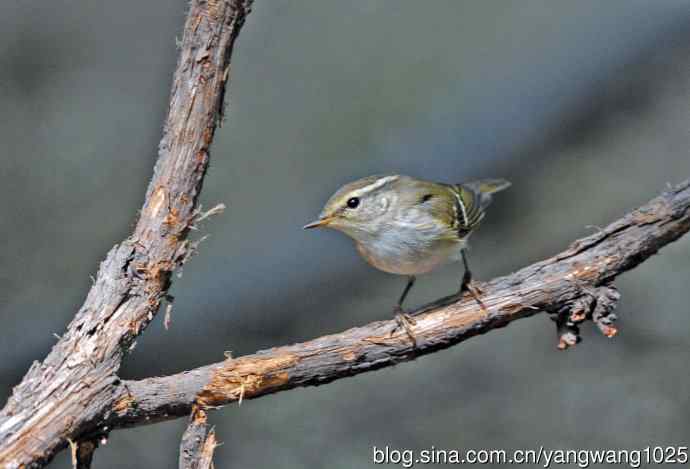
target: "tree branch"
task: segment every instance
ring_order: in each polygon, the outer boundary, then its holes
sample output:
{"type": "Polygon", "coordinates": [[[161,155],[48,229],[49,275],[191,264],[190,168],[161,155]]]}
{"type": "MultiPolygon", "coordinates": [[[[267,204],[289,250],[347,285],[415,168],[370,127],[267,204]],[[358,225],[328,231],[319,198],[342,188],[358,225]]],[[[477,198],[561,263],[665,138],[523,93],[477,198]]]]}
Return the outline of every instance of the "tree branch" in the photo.
{"type": "Polygon", "coordinates": [[[69,439],[69,443],[71,448],[71,453],[72,465],[74,469],[90,469],[93,459],[94,453],[98,446],[97,438],[85,440],[79,442],[75,442],[69,439]]]}
{"type": "Polygon", "coordinates": [[[551,312],[557,320],[561,349],[579,341],[578,325],[590,318],[604,334],[612,338],[614,334],[612,310],[620,296],[611,283],[618,275],[633,268],[667,244],[677,239],[690,230],[690,179],[592,235],[577,241],[560,254],[522,269],[510,275],[495,279],[482,286],[487,312],[482,311],[472,299],[444,298],[415,312],[416,323],[413,328],[418,341],[415,348],[404,331],[396,330],[396,320],[380,321],[303,343],[266,350],[170,376],[123,382],[118,399],[107,424],[113,428],[152,423],[189,414],[195,404],[210,408],[302,386],[318,385],[392,365],[443,349],[541,311],[551,312]]]}
{"type": "Polygon", "coordinates": [[[179,469],[209,469],[213,467],[212,462],[213,453],[217,445],[214,430],[208,428],[206,412],[198,407],[194,407],[191,415],[190,422],[182,438],[180,448],[179,469]]]}
{"type": "Polygon", "coordinates": [[[209,160],[209,148],[222,113],[223,100],[233,45],[251,5],[251,0],[193,0],[187,17],[176,71],[173,80],[169,109],[154,171],[137,224],[131,236],[109,252],[84,303],[65,332],[42,363],[35,362],[13,393],[0,415],[0,467],[41,467],[71,440],[79,443],[82,434],[98,430],[90,426],[108,412],[118,394],[120,381],[116,374],[124,357],[138,336],[154,317],[170,285],[172,272],[186,261],[196,247],[186,237],[198,216],[197,201],[209,160]]]}

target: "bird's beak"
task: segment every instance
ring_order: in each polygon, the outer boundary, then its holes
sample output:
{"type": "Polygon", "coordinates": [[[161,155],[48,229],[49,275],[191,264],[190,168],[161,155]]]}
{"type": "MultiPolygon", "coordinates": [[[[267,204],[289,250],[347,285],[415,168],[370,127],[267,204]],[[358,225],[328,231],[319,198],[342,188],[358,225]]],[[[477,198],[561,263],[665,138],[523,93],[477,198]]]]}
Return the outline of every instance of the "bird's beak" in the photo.
{"type": "Polygon", "coordinates": [[[333,217],[326,217],[310,223],[304,226],[303,229],[310,229],[322,227],[326,226],[329,224],[333,221],[333,217]]]}

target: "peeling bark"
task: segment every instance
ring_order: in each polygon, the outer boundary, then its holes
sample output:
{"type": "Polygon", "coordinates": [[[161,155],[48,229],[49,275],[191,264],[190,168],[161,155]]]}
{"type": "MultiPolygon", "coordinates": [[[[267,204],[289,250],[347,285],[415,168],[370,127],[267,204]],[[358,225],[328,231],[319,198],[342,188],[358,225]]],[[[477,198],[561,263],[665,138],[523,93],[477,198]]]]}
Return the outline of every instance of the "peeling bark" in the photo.
{"type": "Polygon", "coordinates": [[[233,45],[251,5],[251,0],[193,0],[186,20],[180,54],[173,80],[169,109],[154,171],[137,224],[131,236],[110,251],[101,265],[95,281],[83,305],[65,332],[42,363],[35,362],[13,393],[0,415],[0,467],[42,467],[70,440],[78,441],[85,432],[101,431],[96,423],[107,417],[119,396],[120,381],[117,375],[122,359],[155,315],[170,286],[171,273],[185,262],[193,252],[193,243],[187,240],[188,232],[199,216],[197,201],[209,160],[209,148],[222,113],[223,100],[233,45]]]}
{"type": "Polygon", "coordinates": [[[270,349],[170,376],[123,382],[118,405],[106,422],[114,428],[145,424],[189,414],[194,404],[210,408],[302,386],[319,385],[343,378],[389,366],[446,348],[480,334],[505,326],[511,322],[544,311],[556,314],[559,325],[559,348],[566,348],[579,342],[579,327],[589,319],[609,338],[615,335],[613,310],[620,296],[612,283],[618,275],[633,268],[690,230],[690,181],[686,181],[592,235],[577,241],[560,254],[484,284],[482,299],[488,310],[482,311],[472,298],[448,297],[413,312],[416,322],[412,327],[418,343],[413,346],[405,331],[396,330],[396,320],[381,321],[302,343],[270,349]]]}

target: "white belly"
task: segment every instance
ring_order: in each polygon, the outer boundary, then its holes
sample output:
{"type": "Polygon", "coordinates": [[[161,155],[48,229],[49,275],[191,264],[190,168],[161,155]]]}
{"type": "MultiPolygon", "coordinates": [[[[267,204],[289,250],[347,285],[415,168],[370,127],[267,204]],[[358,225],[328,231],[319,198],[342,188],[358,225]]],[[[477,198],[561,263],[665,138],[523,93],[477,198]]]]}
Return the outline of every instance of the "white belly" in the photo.
{"type": "Polygon", "coordinates": [[[417,233],[416,237],[406,236],[396,230],[387,236],[383,236],[377,239],[370,239],[365,243],[357,242],[357,249],[366,261],[376,268],[386,272],[403,275],[414,275],[427,273],[444,264],[461,260],[461,251],[467,244],[463,241],[453,241],[445,239],[439,241],[437,237],[424,238],[417,233]]]}

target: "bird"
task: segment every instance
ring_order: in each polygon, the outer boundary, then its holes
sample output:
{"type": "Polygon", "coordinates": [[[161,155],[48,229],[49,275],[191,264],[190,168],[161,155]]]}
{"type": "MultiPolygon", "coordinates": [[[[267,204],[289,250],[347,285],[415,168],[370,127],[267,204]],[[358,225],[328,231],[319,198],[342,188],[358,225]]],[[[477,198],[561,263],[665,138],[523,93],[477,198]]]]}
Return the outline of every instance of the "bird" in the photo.
{"type": "Polygon", "coordinates": [[[403,291],[393,309],[399,327],[403,327],[415,345],[417,343],[411,327],[417,322],[403,309],[403,304],[419,275],[427,273],[445,264],[463,261],[464,272],[457,295],[467,292],[474,298],[482,309],[487,310],[480,298],[480,292],[474,285],[466,254],[469,238],[482,221],[495,193],[506,189],[512,184],[504,179],[483,179],[457,184],[433,182],[398,174],[368,176],[346,184],[339,189],[328,199],[317,220],[305,225],[303,229],[326,228],[338,230],[353,239],[357,250],[367,263],[384,272],[407,276],[407,282],[403,291]]]}

